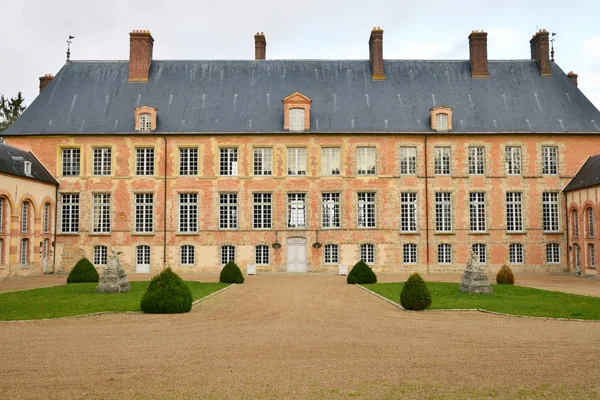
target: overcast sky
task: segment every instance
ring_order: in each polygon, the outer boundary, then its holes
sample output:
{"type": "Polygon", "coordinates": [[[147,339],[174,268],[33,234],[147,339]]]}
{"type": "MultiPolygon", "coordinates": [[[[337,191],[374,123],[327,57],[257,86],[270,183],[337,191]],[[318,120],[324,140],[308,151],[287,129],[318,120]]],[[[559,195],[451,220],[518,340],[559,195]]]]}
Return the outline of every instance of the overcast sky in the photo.
{"type": "Polygon", "coordinates": [[[600,108],[600,0],[574,0],[569,2],[553,0],[451,1],[415,0],[305,0],[298,2],[275,0],[250,1],[116,0],[0,0],[0,55],[0,94],[11,97],[22,91],[28,105],[38,95],[39,77],[47,72],[55,75],[64,64],[67,35],[73,35],[72,60],[123,60],[129,57],[129,32],[134,29],[149,29],[155,39],[154,59],[254,59],[253,33],[264,30],[267,40],[267,59],[321,58],[326,59],[367,59],[369,31],[376,25],[384,29],[384,59],[468,59],[468,34],[474,29],[488,31],[488,55],[490,59],[530,59],[529,40],[538,27],[557,33],[555,45],[557,64],[566,72],[573,70],[579,74],[579,87],[596,106],[600,108]]]}

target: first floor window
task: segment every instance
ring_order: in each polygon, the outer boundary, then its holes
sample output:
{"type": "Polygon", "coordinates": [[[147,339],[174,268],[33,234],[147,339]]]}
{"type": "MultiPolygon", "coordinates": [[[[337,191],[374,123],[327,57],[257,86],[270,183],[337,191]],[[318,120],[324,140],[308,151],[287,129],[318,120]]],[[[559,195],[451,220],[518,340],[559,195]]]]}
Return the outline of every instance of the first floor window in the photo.
{"type": "Polygon", "coordinates": [[[479,262],[484,265],[487,261],[486,252],[486,244],[482,244],[478,243],[480,244],[473,244],[472,247],[472,251],[476,254],[477,254],[479,258],[479,262]]]}
{"type": "Polygon", "coordinates": [[[272,148],[254,148],[254,176],[268,176],[272,175],[272,148]]]}
{"type": "Polygon", "coordinates": [[[417,232],[417,193],[401,193],[401,232],[417,232]]]}
{"type": "Polygon", "coordinates": [[[376,175],[376,147],[357,147],[357,175],[376,175]]]}
{"type": "Polygon", "coordinates": [[[557,243],[550,243],[546,245],[546,259],[547,263],[557,264],[560,263],[560,245],[557,243]]]}
{"type": "Polygon", "coordinates": [[[179,232],[184,233],[193,233],[198,231],[198,195],[195,193],[179,193],[179,232]]]}
{"type": "Polygon", "coordinates": [[[593,244],[589,244],[588,247],[589,264],[590,268],[596,268],[596,260],[595,245],[593,244]]]}
{"type": "Polygon", "coordinates": [[[92,233],[108,233],[111,231],[110,214],[110,194],[93,194],[92,215],[92,233]]]}
{"type": "Polygon", "coordinates": [[[416,147],[400,147],[400,175],[416,175],[416,147]]]}
{"type": "Polygon", "coordinates": [[[181,256],[180,263],[183,265],[190,265],[194,264],[195,258],[195,250],[194,246],[190,245],[183,245],[184,246],[181,246],[180,258],[181,256]]]}
{"type": "Polygon", "coordinates": [[[75,176],[79,175],[80,171],[80,149],[76,148],[66,148],[62,150],[62,170],[63,176],[75,176]]]}
{"type": "Polygon", "coordinates": [[[198,175],[198,148],[179,148],[180,162],[180,168],[179,175],[198,175]]]}
{"type": "Polygon", "coordinates": [[[450,147],[435,147],[434,173],[437,175],[450,175],[450,164],[451,166],[450,157],[451,151],[450,147]]]}
{"type": "Polygon", "coordinates": [[[4,232],[4,198],[2,197],[0,197],[0,232],[4,232]]]}
{"type": "Polygon", "coordinates": [[[272,224],[272,193],[253,193],[253,229],[266,229],[271,228],[272,224]]]}
{"type": "Polygon", "coordinates": [[[484,158],[484,147],[469,147],[468,152],[469,175],[484,175],[484,167],[485,163],[484,158]]]}
{"type": "Polygon", "coordinates": [[[507,146],[505,149],[506,173],[508,175],[521,175],[521,147],[507,146]]]}
{"type": "Polygon", "coordinates": [[[75,233],[79,231],[79,194],[61,194],[61,208],[62,212],[61,217],[61,231],[64,233],[75,233]]]}
{"type": "Polygon", "coordinates": [[[451,193],[447,192],[436,192],[435,195],[436,228],[436,232],[452,232],[452,212],[451,193]]]}
{"type": "Polygon", "coordinates": [[[94,265],[106,265],[107,263],[107,247],[103,245],[97,245],[99,246],[94,246],[94,250],[93,261],[94,265]]]}
{"type": "Polygon", "coordinates": [[[506,192],[506,205],[507,227],[507,231],[523,231],[522,208],[522,192],[506,192]]]}
{"type": "Polygon", "coordinates": [[[306,159],[307,157],[306,148],[288,148],[288,175],[293,176],[302,176],[306,175],[306,159]]]}
{"type": "Polygon", "coordinates": [[[331,148],[322,148],[321,160],[322,168],[322,176],[336,175],[340,175],[341,169],[341,149],[338,147],[333,147],[331,148]]]}
{"type": "Polygon", "coordinates": [[[375,262],[374,245],[372,244],[361,244],[360,249],[360,253],[361,261],[363,261],[368,264],[372,264],[375,262]]]}
{"type": "Polygon", "coordinates": [[[306,194],[302,193],[288,193],[288,228],[306,228],[306,194]]]}
{"type": "Polygon", "coordinates": [[[340,193],[322,193],[322,228],[338,228],[341,226],[340,217],[340,193]]]}
{"type": "Polygon", "coordinates": [[[554,192],[543,192],[543,231],[555,232],[559,230],[559,222],[558,199],[558,193],[554,192]]]}
{"type": "MultiPolygon", "coordinates": [[[[46,203],[44,204],[43,225],[43,233],[50,233],[50,214],[51,212],[50,207],[51,207],[50,203],[46,203]]],[[[0,225],[1,223],[1,212],[0,214],[0,225]]]]}
{"type": "Polygon", "coordinates": [[[29,221],[29,202],[25,201],[22,203],[21,224],[21,232],[24,233],[28,233],[29,221]]]}
{"type": "Polygon", "coordinates": [[[514,243],[509,245],[509,262],[513,264],[521,264],[524,262],[523,249],[523,245],[519,243],[514,243]]]}
{"type": "Polygon", "coordinates": [[[470,225],[470,232],[486,232],[486,222],[485,199],[485,193],[476,192],[474,193],[469,193],[469,203],[470,225]]]}
{"type": "Polygon", "coordinates": [[[269,263],[269,247],[266,245],[257,245],[255,249],[255,258],[256,264],[264,265],[268,265],[269,263]]]}
{"type": "Polygon", "coordinates": [[[93,175],[98,176],[102,176],[111,175],[111,148],[93,148],[93,175]]]}
{"type": "Polygon", "coordinates": [[[149,193],[145,193],[141,194],[135,194],[135,232],[140,233],[146,233],[153,232],[154,224],[154,199],[153,194],[149,193]]]}
{"type": "Polygon", "coordinates": [[[154,148],[136,148],[136,175],[144,176],[149,175],[154,175],[154,148]]]}
{"type": "Polygon", "coordinates": [[[220,148],[220,175],[225,176],[238,176],[238,159],[237,148],[220,148]]]}
{"type": "Polygon", "coordinates": [[[578,218],[578,214],[577,210],[573,210],[572,213],[572,226],[573,236],[574,238],[578,238],[579,236],[579,229],[578,218]]]}
{"type": "Polygon", "coordinates": [[[28,264],[29,260],[29,240],[27,239],[23,239],[21,240],[20,253],[20,264],[21,266],[25,266],[28,264]]]}
{"type": "Polygon", "coordinates": [[[542,149],[542,175],[556,175],[557,173],[558,148],[553,146],[543,146],[542,149]]]}
{"type": "Polygon", "coordinates": [[[594,235],[595,230],[594,217],[594,213],[592,207],[588,207],[586,211],[587,223],[587,232],[588,238],[594,238],[595,234],[594,235]]]}
{"type": "Polygon", "coordinates": [[[375,193],[369,192],[364,193],[358,193],[358,215],[357,224],[359,228],[372,228],[376,227],[376,200],[375,193]]]}
{"type": "Polygon", "coordinates": [[[333,264],[338,263],[338,245],[336,244],[326,244],[324,249],[324,253],[325,263],[328,264],[333,264]]]}
{"type": "Polygon", "coordinates": [[[406,264],[415,264],[417,261],[417,246],[418,245],[409,243],[410,244],[404,244],[403,247],[403,262],[406,264]]]}
{"type": "Polygon", "coordinates": [[[219,225],[220,229],[237,229],[238,225],[238,199],[236,193],[220,193],[220,204],[219,225]]]}
{"type": "Polygon", "coordinates": [[[225,265],[226,264],[231,261],[235,261],[235,247],[231,245],[226,245],[221,247],[221,264],[225,265]]]}
{"type": "Polygon", "coordinates": [[[439,244],[438,247],[438,263],[441,264],[451,264],[452,262],[452,246],[449,244],[439,244]]]}

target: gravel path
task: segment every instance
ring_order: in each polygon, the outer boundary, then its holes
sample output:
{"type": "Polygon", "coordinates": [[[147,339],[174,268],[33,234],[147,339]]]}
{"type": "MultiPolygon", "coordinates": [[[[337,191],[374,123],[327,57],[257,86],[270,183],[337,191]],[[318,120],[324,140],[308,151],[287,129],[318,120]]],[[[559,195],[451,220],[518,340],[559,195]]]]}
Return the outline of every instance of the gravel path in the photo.
{"type": "Polygon", "coordinates": [[[3,398],[75,399],[276,398],[427,398],[431,396],[447,398],[547,398],[566,399],[600,398],[600,386],[597,379],[600,346],[596,346],[600,323],[516,318],[464,312],[450,313],[405,313],[355,286],[345,285],[345,277],[323,276],[259,276],[198,304],[189,314],[171,316],[134,314],[105,315],[93,317],[0,324],[0,392],[3,398]]]}

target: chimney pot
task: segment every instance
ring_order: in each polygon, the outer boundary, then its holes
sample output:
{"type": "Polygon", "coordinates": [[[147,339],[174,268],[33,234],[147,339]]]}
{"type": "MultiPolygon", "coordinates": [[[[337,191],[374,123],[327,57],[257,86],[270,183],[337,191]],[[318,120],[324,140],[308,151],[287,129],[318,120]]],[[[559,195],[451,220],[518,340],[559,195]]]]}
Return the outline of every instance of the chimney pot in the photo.
{"type": "Polygon", "coordinates": [[[550,62],[550,49],[549,32],[544,29],[540,29],[532,38],[530,41],[531,53],[531,59],[537,61],[539,68],[541,76],[551,76],[552,74],[550,62]]]}
{"type": "Polygon", "coordinates": [[[40,83],[39,85],[39,89],[40,93],[43,91],[46,86],[50,83],[53,78],[53,75],[49,74],[45,74],[45,75],[39,78],[40,83]]]}
{"type": "Polygon", "coordinates": [[[154,40],[149,30],[133,30],[130,34],[130,48],[129,71],[128,82],[147,82],[149,77],[149,71],[152,59],[153,51],[153,46],[154,40]]]}
{"type": "Polygon", "coordinates": [[[487,39],[487,33],[484,31],[473,30],[469,37],[470,62],[472,71],[472,78],[489,78],[490,76],[488,68],[487,39]]]}
{"type": "Polygon", "coordinates": [[[576,74],[572,71],[570,71],[567,75],[572,82],[577,88],[578,85],[578,74],[576,74]]]}
{"type": "Polygon", "coordinates": [[[371,33],[369,41],[369,54],[371,63],[372,71],[372,80],[385,80],[384,70],[383,49],[383,30],[379,27],[374,27],[371,33]]]}
{"type": "Polygon", "coordinates": [[[254,36],[255,42],[255,60],[265,60],[266,58],[266,48],[267,44],[264,32],[259,33],[257,32],[258,33],[254,36]]]}

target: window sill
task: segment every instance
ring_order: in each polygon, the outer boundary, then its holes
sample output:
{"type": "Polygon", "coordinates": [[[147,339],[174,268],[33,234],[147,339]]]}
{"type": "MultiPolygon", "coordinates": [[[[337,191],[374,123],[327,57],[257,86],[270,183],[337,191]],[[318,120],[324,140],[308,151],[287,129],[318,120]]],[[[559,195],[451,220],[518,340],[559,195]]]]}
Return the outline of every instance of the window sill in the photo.
{"type": "Polygon", "coordinates": [[[134,236],[153,236],[157,234],[154,232],[133,232],[129,235],[134,236]]]}
{"type": "Polygon", "coordinates": [[[565,232],[561,231],[543,231],[542,233],[545,235],[561,235],[565,232]]]}
{"type": "Polygon", "coordinates": [[[508,235],[525,235],[528,233],[525,231],[506,231],[505,233],[508,235]]]}
{"type": "Polygon", "coordinates": [[[60,233],[57,233],[57,236],[77,236],[81,235],[81,232],[64,232],[60,233]]]}
{"type": "Polygon", "coordinates": [[[434,235],[456,235],[456,232],[434,232],[434,235]]]}
{"type": "Polygon", "coordinates": [[[490,235],[490,232],[484,231],[486,232],[480,232],[476,231],[472,232],[471,231],[467,234],[472,235],[490,235]]]}
{"type": "MultiPolygon", "coordinates": [[[[176,235],[174,236],[195,236],[199,235],[199,232],[178,232],[174,234],[176,235]]],[[[192,265],[194,264],[190,264],[188,265],[192,265]]]]}
{"type": "Polygon", "coordinates": [[[113,233],[109,232],[104,232],[102,233],[90,233],[87,235],[92,236],[109,236],[113,233]]]}
{"type": "Polygon", "coordinates": [[[419,235],[422,233],[418,231],[400,231],[399,234],[402,235],[419,235]]]}

